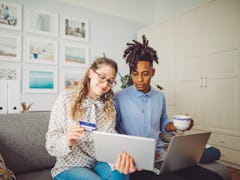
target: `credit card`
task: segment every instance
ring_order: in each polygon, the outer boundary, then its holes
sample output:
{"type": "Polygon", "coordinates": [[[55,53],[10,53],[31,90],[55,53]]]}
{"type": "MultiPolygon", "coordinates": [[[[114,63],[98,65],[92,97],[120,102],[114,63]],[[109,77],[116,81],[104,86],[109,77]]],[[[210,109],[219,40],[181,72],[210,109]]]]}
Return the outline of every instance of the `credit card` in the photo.
{"type": "Polygon", "coordinates": [[[86,132],[92,132],[96,130],[96,124],[88,122],[83,121],[79,121],[81,127],[84,128],[86,132]]]}

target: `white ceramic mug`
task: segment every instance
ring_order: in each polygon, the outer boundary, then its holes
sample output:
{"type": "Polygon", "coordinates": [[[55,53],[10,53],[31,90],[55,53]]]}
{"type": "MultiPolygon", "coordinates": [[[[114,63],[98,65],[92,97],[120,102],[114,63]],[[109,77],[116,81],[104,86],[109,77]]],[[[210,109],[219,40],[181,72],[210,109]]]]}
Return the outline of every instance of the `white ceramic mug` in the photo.
{"type": "Polygon", "coordinates": [[[173,122],[174,126],[178,129],[176,130],[184,131],[188,128],[189,128],[191,121],[191,117],[187,115],[174,115],[173,118],[173,122]]]}

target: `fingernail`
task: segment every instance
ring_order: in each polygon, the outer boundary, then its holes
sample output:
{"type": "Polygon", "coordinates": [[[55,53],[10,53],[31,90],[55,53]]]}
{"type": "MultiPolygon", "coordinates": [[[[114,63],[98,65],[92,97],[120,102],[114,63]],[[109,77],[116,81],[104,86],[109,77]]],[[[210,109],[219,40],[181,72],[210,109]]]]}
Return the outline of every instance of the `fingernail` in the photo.
{"type": "Polygon", "coordinates": [[[131,173],[135,172],[135,169],[133,169],[130,171],[131,173]]]}

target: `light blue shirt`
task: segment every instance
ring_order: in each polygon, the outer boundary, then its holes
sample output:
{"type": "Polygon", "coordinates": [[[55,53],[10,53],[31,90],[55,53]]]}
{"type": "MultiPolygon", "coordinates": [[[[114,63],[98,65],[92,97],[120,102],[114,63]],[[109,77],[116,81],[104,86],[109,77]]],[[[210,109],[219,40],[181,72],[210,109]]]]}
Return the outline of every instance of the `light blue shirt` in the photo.
{"type": "Polygon", "coordinates": [[[163,93],[158,90],[151,89],[147,94],[137,90],[135,86],[131,86],[116,93],[114,99],[116,111],[116,130],[118,133],[138,136],[154,138],[156,143],[156,151],[159,152],[163,150],[163,145],[159,137],[159,132],[161,131],[165,132],[164,128],[166,124],[170,121],[167,115],[166,110],[165,97],[163,93]]]}

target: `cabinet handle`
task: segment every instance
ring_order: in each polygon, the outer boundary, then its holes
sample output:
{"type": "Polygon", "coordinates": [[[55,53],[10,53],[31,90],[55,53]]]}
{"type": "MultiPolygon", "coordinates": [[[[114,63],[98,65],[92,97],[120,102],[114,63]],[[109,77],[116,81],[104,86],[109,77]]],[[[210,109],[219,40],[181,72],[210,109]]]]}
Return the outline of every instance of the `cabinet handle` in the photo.
{"type": "Polygon", "coordinates": [[[201,77],[200,80],[200,86],[202,89],[203,85],[203,77],[201,77]]]}
{"type": "Polygon", "coordinates": [[[204,87],[207,88],[207,77],[205,77],[205,83],[204,87]]]}
{"type": "Polygon", "coordinates": [[[4,109],[2,108],[4,107],[0,107],[0,110],[4,109]]]}

